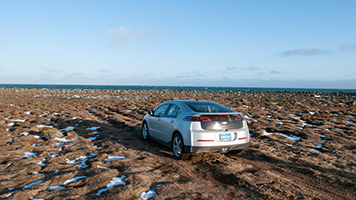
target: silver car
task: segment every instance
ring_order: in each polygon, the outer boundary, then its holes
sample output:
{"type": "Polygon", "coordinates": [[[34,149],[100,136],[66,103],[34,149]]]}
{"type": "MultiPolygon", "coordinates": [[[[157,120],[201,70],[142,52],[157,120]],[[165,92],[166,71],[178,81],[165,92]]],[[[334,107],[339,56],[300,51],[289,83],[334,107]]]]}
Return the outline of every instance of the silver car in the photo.
{"type": "Polygon", "coordinates": [[[145,116],[142,123],[142,136],[144,140],[151,138],[171,148],[175,159],[186,159],[189,152],[216,152],[225,153],[232,150],[236,150],[248,148],[249,144],[249,131],[245,120],[242,113],[236,112],[218,103],[208,101],[178,100],[166,101],[153,110],[149,111],[145,116]]]}

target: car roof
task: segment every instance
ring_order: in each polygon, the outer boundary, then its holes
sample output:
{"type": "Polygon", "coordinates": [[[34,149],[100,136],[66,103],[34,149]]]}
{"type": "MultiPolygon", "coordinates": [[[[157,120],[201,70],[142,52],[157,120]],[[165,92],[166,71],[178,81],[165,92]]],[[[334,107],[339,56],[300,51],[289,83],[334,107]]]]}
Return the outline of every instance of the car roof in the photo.
{"type": "Polygon", "coordinates": [[[169,100],[171,101],[166,101],[162,103],[175,103],[182,102],[180,103],[189,102],[187,103],[192,102],[208,102],[217,103],[217,102],[202,100],[169,100]]]}
{"type": "MultiPolygon", "coordinates": [[[[196,112],[191,109],[186,103],[192,103],[199,102],[206,103],[206,102],[219,104],[223,106],[225,106],[221,104],[213,101],[199,100],[168,100],[170,101],[166,101],[161,104],[171,104],[173,103],[179,105],[183,108],[184,106],[184,110],[189,110],[194,113],[202,113],[200,112],[196,112]]],[[[233,112],[235,113],[239,113],[242,114],[239,112],[237,112],[229,108],[227,109],[229,109],[233,112]]],[[[229,113],[231,112],[226,112],[229,113]]]]}

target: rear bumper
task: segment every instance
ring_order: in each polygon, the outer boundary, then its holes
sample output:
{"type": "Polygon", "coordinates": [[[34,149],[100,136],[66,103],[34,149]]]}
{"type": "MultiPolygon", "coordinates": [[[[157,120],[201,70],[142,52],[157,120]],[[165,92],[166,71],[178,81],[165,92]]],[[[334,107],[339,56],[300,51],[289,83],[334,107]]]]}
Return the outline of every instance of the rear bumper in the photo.
{"type": "Polygon", "coordinates": [[[249,147],[249,143],[244,143],[242,144],[227,145],[221,146],[205,146],[201,147],[191,146],[184,146],[184,152],[188,153],[209,152],[214,152],[225,153],[229,151],[235,150],[244,149],[249,147]]]}

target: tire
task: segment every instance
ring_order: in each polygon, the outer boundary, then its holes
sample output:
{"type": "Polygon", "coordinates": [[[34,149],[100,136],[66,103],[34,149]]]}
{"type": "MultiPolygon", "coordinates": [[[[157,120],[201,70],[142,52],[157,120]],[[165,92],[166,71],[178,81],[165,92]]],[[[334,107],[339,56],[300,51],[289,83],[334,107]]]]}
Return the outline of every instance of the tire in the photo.
{"type": "Polygon", "coordinates": [[[149,135],[149,129],[147,123],[148,122],[143,122],[142,127],[142,136],[143,140],[148,140],[150,136],[149,135]]]}
{"type": "Polygon", "coordinates": [[[242,150],[243,149],[239,149],[237,150],[233,150],[225,153],[223,154],[230,155],[234,155],[239,154],[242,150]]]}
{"type": "Polygon", "coordinates": [[[189,155],[188,154],[184,152],[184,142],[180,134],[176,133],[173,137],[172,142],[172,147],[173,157],[178,160],[185,160],[187,159],[189,155]]]}

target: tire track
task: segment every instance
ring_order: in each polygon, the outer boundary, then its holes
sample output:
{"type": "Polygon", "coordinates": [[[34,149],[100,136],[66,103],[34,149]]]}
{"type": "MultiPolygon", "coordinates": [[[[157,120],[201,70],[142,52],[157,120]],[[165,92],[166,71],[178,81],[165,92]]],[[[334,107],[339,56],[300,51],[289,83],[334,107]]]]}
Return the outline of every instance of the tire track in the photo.
{"type": "MultiPolygon", "coordinates": [[[[308,190],[313,190],[311,193],[318,192],[322,198],[329,199],[342,199],[351,200],[355,198],[346,196],[335,190],[328,183],[324,182],[321,184],[314,184],[315,180],[304,174],[297,172],[301,170],[298,166],[292,166],[292,164],[286,164],[287,166],[282,165],[277,163],[273,163],[270,161],[265,161],[263,157],[262,160],[252,160],[245,158],[233,155],[226,155],[230,158],[242,163],[249,164],[255,166],[259,170],[265,170],[270,171],[278,175],[284,179],[290,182],[297,183],[301,190],[304,188],[308,190]],[[318,186],[322,185],[323,187],[318,186]]],[[[267,156],[261,152],[258,152],[263,155],[261,157],[267,156]]],[[[273,161],[273,158],[270,159],[273,161]]]]}

